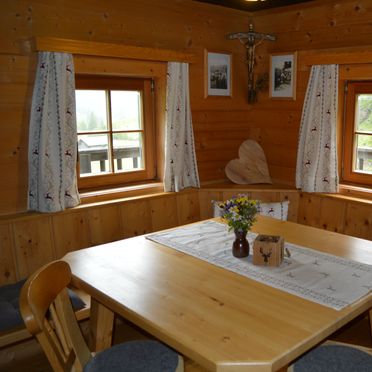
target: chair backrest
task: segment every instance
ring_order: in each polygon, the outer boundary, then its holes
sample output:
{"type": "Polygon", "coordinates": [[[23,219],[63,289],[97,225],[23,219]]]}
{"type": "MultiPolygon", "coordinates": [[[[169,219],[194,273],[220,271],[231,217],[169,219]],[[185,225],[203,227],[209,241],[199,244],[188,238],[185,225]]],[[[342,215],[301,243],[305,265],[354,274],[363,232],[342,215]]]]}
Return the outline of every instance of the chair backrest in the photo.
{"type": "Polygon", "coordinates": [[[91,354],[81,332],[67,292],[67,286],[71,280],[71,271],[69,265],[63,261],[54,261],[42,267],[28,278],[21,291],[20,298],[20,311],[26,326],[30,333],[36,336],[46,355],[54,371],[70,371],[73,366],[75,371],[81,371],[85,365],[91,358],[91,354]]]}

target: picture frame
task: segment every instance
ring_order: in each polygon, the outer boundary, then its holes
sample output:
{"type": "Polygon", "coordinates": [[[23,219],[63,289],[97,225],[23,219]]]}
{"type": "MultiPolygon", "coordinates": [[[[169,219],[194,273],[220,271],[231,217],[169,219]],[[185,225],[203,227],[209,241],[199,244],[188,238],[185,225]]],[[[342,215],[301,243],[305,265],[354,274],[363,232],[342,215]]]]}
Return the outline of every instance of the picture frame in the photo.
{"type": "Polygon", "coordinates": [[[281,99],[296,100],[296,86],[297,64],[297,52],[293,52],[291,53],[276,53],[270,55],[270,74],[269,93],[271,99],[281,99]]]}
{"type": "Polygon", "coordinates": [[[232,54],[230,53],[219,52],[209,51],[205,50],[205,97],[211,96],[230,97],[232,96],[232,54]]]}

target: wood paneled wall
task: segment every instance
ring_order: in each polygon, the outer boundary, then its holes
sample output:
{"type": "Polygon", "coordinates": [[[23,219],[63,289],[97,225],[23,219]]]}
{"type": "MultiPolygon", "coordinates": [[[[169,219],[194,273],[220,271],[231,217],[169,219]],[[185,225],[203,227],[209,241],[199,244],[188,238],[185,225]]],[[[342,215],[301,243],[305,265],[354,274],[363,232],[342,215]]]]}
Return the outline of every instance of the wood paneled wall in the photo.
{"type": "Polygon", "coordinates": [[[0,220],[0,285],[13,282],[27,276],[45,263],[60,258],[70,251],[113,241],[194,222],[200,220],[198,190],[190,190],[178,194],[166,193],[135,198],[131,198],[113,203],[104,203],[67,210],[63,212],[50,214],[29,214],[4,217],[0,220]]]}
{"type": "Polygon", "coordinates": [[[225,200],[239,193],[246,193],[252,198],[267,202],[273,202],[289,200],[288,220],[367,239],[372,240],[372,223],[371,204],[345,197],[336,198],[324,195],[300,193],[296,190],[241,188],[235,186],[184,191],[179,193],[164,193],[124,199],[116,202],[105,202],[90,206],[84,206],[52,214],[25,214],[0,218],[0,285],[14,282],[27,276],[45,263],[63,256],[71,251],[181,225],[212,217],[212,200],[225,200]]]}
{"type": "MultiPolygon", "coordinates": [[[[198,166],[202,182],[224,179],[224,167],[229,160],[236,157],[239,145],[247,138],[255,139],[264,147],[273,181],[294,185],[297,141],[301,112],[309,71],[306,58],[299,58],[297,77],[297,99],[284,101],[270,100],[267,91],[260,93],[256,105],[247,105],[247,84],[246,49],[238,40],[226,40],[227,33],[247,30],[251,18],[258,32],[272,33],[277,36],[277,42],[264,42],[256,48],[257,74],[269,71],[269,53],[370,45],[372,10],[369,0],[320,0],[302,5],[255,13],[253,17],[247,13],[187,0],[113,0],[106,2],[99,0],[66,0],[62,1],[38,0],[1,0],[0,8],[0,215],[21,213],[26,210],[27,188],[27,160],[28,124],[36,61],[36,55],[23,55],[20,41],[35,36],[45,36],[182,50],[194,53],[196,62],[190,66],[190,88],[198,166]],[[204,97],[204,54],[205,50],[233,53],[232,97],[204,97]]],[[[67,251],[111,240],[160,229],[199,219],[199,195],[191,193],[184,194],[134,199],[121,203],[79,208],[59,214],[48,215],[4,217],[0,222],[0,267],[5,269],[0,274],[0,284],[12,281],[23,276],[45,261],[61,256],[67,251]]],[[[370,239],[370,204],[344,202],[312,196],[311,200],[315,208],[309,208],[308,198],[300,197],[298,213],[300,221],[370,239]],[[337,212],[331,215],[327,206],[330,202],[337,212]],[[320,209],[326,214],[320,216],[320,209]]],[[[146,64],[111,59],[110,63],[94,58],[78,57],[76,66],[79,71],[106,71],[121,74],[138,74],[139,70],[152,74],[164,75],[164,67],[157,66],[155,72],[146,64]]],[[[227,190],[206,197],[201,190],[201,216],[206,217],[207,198],[227,198],[227,190]]],[[[344,71],[359,71],[364,78],[371,76],[371,66],[365,64],[362,68],[353,66],[344,71]]],[[[280,193],[272,198],[286,197],[280,193]]]]}
{"type": "MultiPolygon", "coordinates": [[[[284,53],[298,51],[297,78],[297,97],[295,101],[287,100],[273,100],[268,98],[268,94],[261,94],[258,103],[254,105],[253,109],[247,112],[245,119],[249,124],[249,128],[254,138],[261,142],[268,159],[270,171],[274,180],[278,182],[294,184],[298,135],[303,102],[306,90],[311,64],[325,63],[316,58],[309,59],[304,51],[314,50],[322,50],[318,57],[336,48],[344,48],[352,50],[356,46],[361,46],[360,56],[363,56],[363,46],[369,46],[372,27],[369,21],[372,17],[371,1],[367,0],[354,1],[350,0],[323,0],[305,3],[300,6],[291,6],[277,11],[273,10],[264,11],[255,13],[253,19],[256,29],[260,31],[275,34],[278,39],[274,42],[264,42],[258,47],[257,72],[268,71],[270,53],[282,52],[284,53]]],[[[365,64],[360,74],[372,80],[372,64],[365,64]]],[[[331,63],[345,64],[341,58],[331,63]]]]}
{"type": "Polygon", "coordinates": [[[298,216],[298,222],[304,224],[327,230],[332,231],[365,239],[372,240],[372,201],[363,201],[351,198],[335,197],[330,195],[320,194],[300,193],[298,216]]]}
{"type": "MultiPolygon", "coordinates": [[[[1,0],[0,6],[0,176],[0,215],[26,211],[27,189],[27,154],[29,113],[35,72],[36,54],[24,55],[21,41],[35,36],[71,39],[170,49],[194,53],[196,62],[191,67],[191,106],[204,110],[203,105],[210,110],[236,110],[245,101],[236,94],[234,100],[227,98],[221,101],[205,100],[203,83],[204,48],[233,52],[238,46],[225,40],[225,35],[236,27],[240,29],[246,27],[246,13],[215,7],[188,0],[112,0],[107,2],[99,0],[67,0],[50,2],[50,0],[1,0]]],[[[155,62],[153,68],[147,63],[122,60],[113,58],[105,60],[79,56],[76,63],[77,71],[82,72],[90,71],[114,74],[155,76],[163,86],[160,77],[165,67],[155,62]]],[[[208,165],[205,172],[209,177],[203,176],[205,165],[201,164],[201,180],[214,176],[210,169],[214,167],[213,151],[205,161],[208,165]]],[[[164,89],[162,89],[158,107],[164,107],[164,89]]],[[[160,129],[156,136],[162,153],[162,140],[160,129]]],[[[239,77],[239,67],[234,71],[239,77]]],[[[157,109],[157,115],[161,115],[161,109],[157,109]]]]}
{"type": "MultiPolygon", "coordinates": [[[[246,95],[245,48],[237,41],[229,41],[237,44],[234,56],[234,66],[239,69],[233,73],[234,92],[232,100],[241,102],[236,110],[232,103],[218,98],[209,98],[204,101],[199,100],[194,107],[193,117],[199,167],[204,180],[220,179],[224,178],[224,167],[229,159],[236,157],[239,144],[246,138],[255,139],[263,146],[268,162],[271,175],[275,182],[294,185],[299,126],[310,69],[310,64],[315,63],[314,57],[310,63],[306,55],[302,56],[302,51],[321,49],[325,52],[342,47],[352,49],[356,46],[370,46],[372,8],[369,0],[354,1],[350,0],[321,0],[300,5],[267,11],[255,12],[252,18],[256,31],[275,34],[278,39],[274,42],[263,41],[256,49],[256,74],[261,74],[269,71],[269,61],[270,53],[282,52],[284,53],[297,51],[298,55],[296,100],[280,100],[270,99],[267,91],[259,93],[258,102],[252,106],[241,100],[246,95]],[[220,101],[221,109],[217,111],[208,107],[209,103],[220,101]],[[231,109],[225,110],[231,105],[231,109]]],[[[365,78],[372,78],[372,63],[349,71],[358,73],[365,78]]],[[[237,24],[231,31],[239,31],[237,24]]],[[[341,59],[336,63],[343,64],[341,59]]],[[[247,30],[246,26],[239,30],[247,30]]],[[[365,54],[360,50],[360,55],[365,54]]]]}
{"type": "MultiPolygon", "coordinates": [[[[114,0],[107,2],[96,0],[68,0],[52,2],[48,0],[1,0],[0,5],[0,175],[0,215],[25,211],[27,194],[27,145],[29,112],[36,62],[36,55],[22,55],[20,41],[36,35],[182,50],[194,53],[196,62],[190,66],[190,89],[198,163],[201,182],[225,179],[224,168],[229,160],[236,157],[239,145],[248,137],[260,142],[266,154],[271,174],[275,182],[294,185],[297,139],[303,99],[305,93],[309,71],[306,60],[299,58],[297,78],[297,100],[280,101],[269,99],[267,91],[260,93],[258,103],[249,106],[247,102],[247,80],[246,49],[238,40],[226,40],[227,33],[247,30],[249,21],[253,20],[256,31],[276,34],[276,42],[262,42],[256,49],[257,74],[269,71],[269,53],[274,52],[286,52],[322,48],[347,47],[370,44],[372,10],[369,0],[333,0],[317,1],[270,11],[256,12],[253,16],[248,13],[188,0],[144,0],[130,1],[114,0]],[[204,50],[229,52],[233,55],[232,97],[204,97],[204,50]]],[[[103,61],[88,66],[91,70],[106,69],[103,61]]],[[[117,73],[126,74],[128,66],[124,60],[117,73]]],[[[77,65],[81,72],[86,66],[82,58],[77,65]]]]}

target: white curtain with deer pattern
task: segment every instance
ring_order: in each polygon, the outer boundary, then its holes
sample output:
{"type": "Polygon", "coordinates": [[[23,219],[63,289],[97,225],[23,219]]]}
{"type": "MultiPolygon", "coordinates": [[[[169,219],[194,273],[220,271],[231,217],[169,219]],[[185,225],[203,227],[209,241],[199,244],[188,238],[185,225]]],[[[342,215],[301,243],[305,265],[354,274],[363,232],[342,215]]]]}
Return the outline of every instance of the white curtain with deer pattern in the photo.
{"type": "Polygon", "coordinates": [[[165,170],[164,183],[164,191],[179,191],[188,187],[199,187],[199,179],[195,152],[191,112],[189,94],[189,67],[188,63],[168,62],[167,81],[166,120],[165,170]]]}
{"type": "Polygon", "coordinates": [[[44,212],[55,212],[79,205],[79,196],[77,186],[76,164],[77,154],[77,136],[75,104],[75,84],[73,58],[71,54],[48,52],[40,52],[39,56],[33,93],[29,131],[29,177],[28,206],[29,210],[44,212]]]}
{"type": "Polygon", "coordinates": [[[312,66],[306,94],[303,109],[299,137],[296,174],[296,187],[308,192],[317,192],[334,193],[338,191],[338,181],[337,146],[336,138],[337,120],[338,86],[338,65],[317,65],[312,66]]]}

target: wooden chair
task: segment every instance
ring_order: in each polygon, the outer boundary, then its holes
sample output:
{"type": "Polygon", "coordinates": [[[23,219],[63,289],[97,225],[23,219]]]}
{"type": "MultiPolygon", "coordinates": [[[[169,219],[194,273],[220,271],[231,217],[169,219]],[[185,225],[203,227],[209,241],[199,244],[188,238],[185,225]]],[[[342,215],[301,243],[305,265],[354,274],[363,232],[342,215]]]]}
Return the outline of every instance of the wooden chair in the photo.
{"type": "Polygon", "coordinates": [[[182,372],[183,368],[183,359],[175,352],[159,342],[150,340],[140,341],[133,341],[117,345],[98,353],[94,357],[88,348],[81,332],[69,299],[66,288],[71,280],[71,271],[69,265],[63,261],[54,261],[44,266],[29,277],[22,289],[20,299],[20,310],[28,331],[37,338],[45,353],[54,371],[85,371],[89,372],[98,371],[123,371],[182,372]]]}

